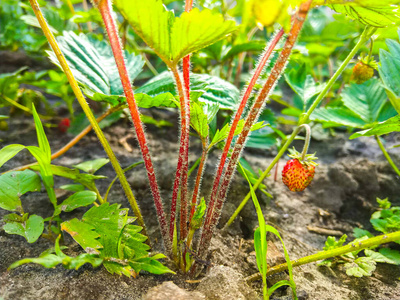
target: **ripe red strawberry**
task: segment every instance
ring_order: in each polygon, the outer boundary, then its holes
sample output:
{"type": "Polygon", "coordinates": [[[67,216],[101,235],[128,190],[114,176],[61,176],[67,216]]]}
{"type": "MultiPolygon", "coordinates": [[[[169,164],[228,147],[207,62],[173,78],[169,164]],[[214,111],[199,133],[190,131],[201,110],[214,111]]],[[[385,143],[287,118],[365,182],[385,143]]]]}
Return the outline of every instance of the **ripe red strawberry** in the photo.
{"type": "Polygon", "coordinates": [[[317,158],[313,154],[309,155],[306,155],[306,158],[302,162],[301,158],[301,154],[294,150],[290,150],[292,159],[287,162],[284,167],[282,173],[282,181],[290,190],[294,192],[298,192],[302,191],[310,184],[314,177],[316,163],[313,160],[317,158]]]}
{"type": "Polygon", "coordinates": [[[67,132],[67,131],[69,128],[71,123],[69,119],[67,118],[62,119],[59,123],[58,126],[59,131],[63,133],[67,132]]]}
{"type": "Polygon", "coordinates": [[[374,69],[377,69],[377,64],[375,60],[371,57],[361,56],[359,59],[358,63],[353,67],[353,71],[351,79],[355,81],[357,84],[361,84],[368,80],[372,78],[374,74],[374,69]]]}

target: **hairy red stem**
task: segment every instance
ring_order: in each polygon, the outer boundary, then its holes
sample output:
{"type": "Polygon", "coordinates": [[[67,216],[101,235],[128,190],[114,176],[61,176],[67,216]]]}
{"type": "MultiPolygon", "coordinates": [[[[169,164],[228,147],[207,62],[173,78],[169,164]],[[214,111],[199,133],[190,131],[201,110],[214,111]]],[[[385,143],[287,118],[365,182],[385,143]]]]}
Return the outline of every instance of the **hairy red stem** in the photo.
{"type": "Polygon", "coordinates": [[[117,31],[116,25],[111,12],[111,3],[107,0],[101,0],[99,1],[95,1],[102,16],[116,63],[119,73],[127,101],[139,144],[145,165],[157,213],[158,221],[160,225],[163,241],[168,252],[171,252],[171,241],[168,232],[168,226],[158,186],[156,179],[153,165],[147,144],[143,126],[133,92],[130,79],[127,71],[121,46],[117,31]]]}
{"type": "Polygon", "coordinates": [[[293,47],[298,37],[310,7],[312,1],[308,1],[308,2],[301,4],[298,12],[294,19],[291,29],[282,51],[269,76],[252,107],[246,119],[244,127],[237,140],[231,156],[218,193],[218,198],[216,202],[215,207],[212,211],[211,219],[208,215],[210,208],[207,212],[207,218],[205,222],[199,248],[199,254],[201,258],[208,248],[215,228],[220,216],[223,205],[226,198],[227,191],[235,170],[237,163],[246,140],[252,126],[256,120],[264,104],[265,100],[273,88],[285,68],[293,47]]]}
{"type": "Polygon", "coordinates": [[[181,131],[179,155],[173,190],[171,206],[170,225],[169,235],[173,237],[175,220],[176,218],[176,207],[179,188],[181,186],[181,200],[180,231],[180,239],[184,239],[187,234],[187,182],[188,160],[189,137],[190,123],[190,118],[186,115],[190,114],[190,103],[186,95],[178,70],[176,68],[172,70],[175,80],[180,100],[181,124],[181,131]]]}
{"type": "Polygon", "coordinates": [[[282,37],[284,33],[284,29],[281,29],[274,38],[268,46],[267,44],[266,50],[259,63],[255,71],[243,96],[242,100],[236,113],[233,121],[221,156],[216,174],[214,180],[206,217],[205,219],[208,224],[211,220],[211,218],[214,207],[215,199],[217,195],[220,181],[222,175],[226,160],[238,123],[245,108],[248,100],[259,77],[272,52],[279,41],[282,37]]]}
{"type": "Polygon", "coordinates": [[[189,220],[189,224],[191,223],[193,216],[195,212],[198,198],[199,191],[201,184],[201,180],[203,176],[205,163],[207,156],[208,150],[207,148],[208,146],[206,141],[203,141],[202,144],[202,154],[199,165],[194,188],[192,196],[191,208],[189,220]]]}
{"type": "MultiPolygon", "coordinates": [[[[178,92],[180,97],[181,109],[181,145],[179,150],[179,154],[176,175],[173,188],[173,192],[171,204],[170,227],[170,239],[173,240],[174,227],[176,216],[176,208],[179,185],[181,186],[181,197],[180,232],[180,239],[183,240],[187,234],[187,202],[188,162],[189,142],[190,120],[190,54],[183,58],[183,82],[184,87],[182,87],[181,81],[177,71],[173,70],[178,92]]],[[[194,0],[187,0],[185,3],[185,11],[190,12],[194,0]]]]}

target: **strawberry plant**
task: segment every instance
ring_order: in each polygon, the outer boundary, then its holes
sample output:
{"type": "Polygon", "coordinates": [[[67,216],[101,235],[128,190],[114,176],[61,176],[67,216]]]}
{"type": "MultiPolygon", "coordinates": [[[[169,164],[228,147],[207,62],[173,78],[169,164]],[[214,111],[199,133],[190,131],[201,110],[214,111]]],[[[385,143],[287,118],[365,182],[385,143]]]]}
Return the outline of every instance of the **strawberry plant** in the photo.
{"type": "MultiPolygon", "coordinates": [[[[75,14],[73,4],[42,10],[36,0],[29,0],[36,18],[29,14],[25,16],[25,23],[40,27],[51,49],[46,51],[51,61],[61,69],[66,77],[53,70],[48,72],[49,80],[43,83],[43,75],[24,73],[25,80],[63,99],[67,104],[71,119],[62,117],[56,125],[61,132],[80,131],[77,137],[56,153],[52,152],[34,103],[24,106],[17,101],[19,72],[0,79],[0,99],[33,115],[38,137],[38,147],[12,144],[0,149],[0,167],[26,148],[38,162],[12,170],[0,176],[0,187],[11,187],[0,199],[0,208],[14,212],[3,218],[5,232],[24,236],[30,244],[41,236],[55,241],[55,247],[36,258],[25,258],[13,264],[10,269],[26,263],[37,263],[49,268],[61,264],[66,268],[77,269],[87,262],[97,267],[101,264],[110,272],[134,277],[142,270],[157,274],[174,273],[158,260],[167,257],[175,263],[175,269],[194,277],[199,275],[206,260],[237,167],[250,186],[250,191],[224,228],[229,226],[251,197],[256,208],[259,224],[254,237],[257,265],[263,279],[263,296],[266,300],[276,288],[285,284],[291,286],[296,297],[292,266],[339,255],[352,255],[353,262],[361,266],[367,262],[355,252],[399,239],[399,230],[385,227],[384,236],[361,240],[355,250],[329,239],[324,252],[291,263],[285,248],[286,265],[268,269],[267,260],[266,231],[272,232],[281,240],[277,230],[265,223],[255,192],[259,190],[270,196],[263,181],[287,151],[302,129],[306,129],[305,143],[302,154],[292,151],[282,173],[283,182],[293,192],[301,192],[307,188],[318,174],[314,156],[307,153],[312,134],[318,129],[331,134],[334,128],[361,129],[350,137],[374,136],[385,157],[398,175],[399,171],[382,142],[380,135],[399,130],[398,52],[398,41],[387,40],[387,50],[379,50],[379,62],[374,61],[384,32],[390,30],[400,23],[398,0],[374,1],[263,0],[237,1],[236,7],[211,5],[211,1],[200,1],[199,7],[194,7],[193,1],[187,0],[179,13],[167,8],[161,0],[116,0],[113,6],[110,0],[94,0],[92,8],[84,8],[72,22],[69,16],[75,14]],[[149,255],[151,247],[145,219],[140,208],[141,199],[136,199],[125,174],[137,163],[123,170],[99,123],[108,117],[108,125],[125,115],[131,120],[154,202],[164,254],[149,255]],[[151,122],[160,125],[156,120],[143,116],[140,109],[155,108],[179,111],[179,146],[169,202],[161,191],[144,123],[151,122]],[[93,129],[109,159],[82,163],[73,169],[53,164],[52,160],[66,152],[91,130],[93,129]],[[23,212],[20,195],[40,189],[42,181],[54,210],[53,214],[45,218],[23,212]],[[246,145],[257,148],[277,146],[278,152],[266,170],[257,175],[241,156],[246,145]],[[209,193],[205,198],[201,189],[208,156],[219,149],[220,154],[209,193]],[[93,174],[109,160],[117,175],[103,196],[94,182],[103,177],[93,174]],[[117,178],[135,215],[130,217],[127,209],[109,202],[109,191],[117,178]],[[60,203],[54,189],[54,175],[72,180],[76,183],[63,188],[77,192],[60,203]],[[74,257],[66,255],[60,245],[66,232],[87,252],[74,257]],[[266,276],[285,268],[289,268],[290,280],[281,282],[267,290],[266,276]],[[191,133],[200,140],[201,153],[194,165],[190,166],[191,133]],[[64,221],[60,217],[61,213],[90,206],[82,217],[64,221]],[[81,118],[74,116],[74,94],[89,123],[77,124],[81,118]],[[279,81],[286,83],[293,93],[293,103],[284,99],[279,81]],[[279,118],[264,106],[272,101],[284,107],[279,118]],[[324,28],[329,20],[321,6],[328,6],[330,13],[338,12],[332,27],[324,28]],[[96,118],[86,99],[108,109],[96,118]],[[278,123],[293,126],[293,132],[288,135],[276,127],[278,123]],[[263,50],[257,61],[249,52],[263,50]],[[314,26],[307,18],[318,20],[322,25],[314,26]],[[358,54],[360,59],[352,68],[348,68],[358,54]],[[248,78],[244,78],[245,63],[249,65],[248,78]],[[223,62],[217,67],[212,67],[215,60],[223,62]],[[53,14],[59,10],[61,23],[53,14]],[[257,28],[264,28],[255,40],[257,28]],[[349,18],[358,23],[351,28],[349,18]],[[197,168],[192,185],[190,176],[197,168]]],[[[391,214],[395,217],[396,212],[387,208],[376,220],[391,214]]],[[[374,221],[383,228],[383,221],[374,221]]]]}

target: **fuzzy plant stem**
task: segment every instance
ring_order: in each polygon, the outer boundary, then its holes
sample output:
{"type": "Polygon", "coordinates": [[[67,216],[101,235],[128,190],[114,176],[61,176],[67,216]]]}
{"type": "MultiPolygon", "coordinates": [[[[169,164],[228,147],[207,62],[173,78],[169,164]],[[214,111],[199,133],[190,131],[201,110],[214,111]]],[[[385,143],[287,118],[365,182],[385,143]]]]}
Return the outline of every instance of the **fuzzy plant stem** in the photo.
{"type": "Polygon", "coordinates": [[[207,158],[208,150],[207,139],[203,139],[205,140],[202,140],[202,154],[201,156],[197,174],[195,182],[195,184],[192,196],[191,208],[190,212],[189,221],[189,225],[191,222],[196,209],[196,206],[198,202],[198,196],[204,171],[205,162],[207,158]]]}
{"type": "Polygon", "coordinates": [[[214,180],[208,206],[207,215],[210,219],[213,210],[215,201],[218,191],[220,181],[224,168],[225,164],[229,151],[237,126],[245,108],[248,100],[258,79],[270,57],[274,49],[285,32],[282,28],[272,40],[266,47],[264,54],[261,59],[247,87],[237,111],[234,118],[225,144],[222,153],[214,180]]]}
{"type": "MultiPolygon", "coordinates": [[[[183,241],[187,234],[187,202],[188,162],[189,143],[190,121],[190,55],[188,55],[183,58],[183,86],[177,68],[172,69],[180,100],[181,124],[181,129],[180,146],[177,167],[173,188],[172,200],[171,201],[170,224],[169,231],[170,239],[173,240],[174,230],[175,225],[177,200],[179,193],[179,186],[181,191],[180,230],[180,237],[183,241]]],[[[185,12],[190,12],[193,2],[192,0],[185,0],[185,12]]]]}
{"type": "Polygon", "coordinates": [[[389,163],[390,165],[397,174],[399,177],[400,175],[400,171],[395,164],[391,158],[389,154],[385,148],[379,136],[375,135],[375,138],[382,152],[389,163]]]}
{"type": "MultiPolygon", "coordinates": [[[[267,168],[261,175],[258,179],[253,186],[254,190],[258,189],[259,185],[262,184],[263,180],[267,177],[272,169],[279,160],[285,153],[288,148],[291,144],[300,130],[300,126],[307,123],[311,114],[321,101],[322,101],[337,79],[347,66],[351,60],[356,54],[361,46],[373,35],[376,29],[367,26],[364,31],[357,43],[338,69],[333,76],[328,82],[325,88],[321,92],[318,96],[313,104],[305,114],[304,114],[299,122],[299,126],[295,128],[295,129],[280,150],[276,156],[267,168]]],[[[250,191],[243,200],[242,203],[246,204],[251,197],[250,191]]],[[[226,229],[232,222],[223,227],[226,229]]]]}
{"type": "Polygon", "coordinates": [[[29,0],[32,7],[42,29],[62,68],[67,77],[71,87],[77,99],[89,121],[110,160],[119,179],[134,213],[137,218],[138,224],[143,227],[143,234],[147,235],[145,226],[141,212],[127,180],[118,161],[94,116],[81,91],[78,84],[73,75],[49,27],[41,11],[37,0],[29,0]]]}
{"type": "Polygon", "coordinates": [[[187,189],[188,157],[189,141],[190,119],[190,103],[186,95],[179,72],[176,67],[172,71],[177,88],[180,100],[181,124],[181,129],[180,144],[177,168],[173,188],[173,192],[171,206],[170,224],[169,231],[169,236],[172,241],[176,216],[176,210],[179,187],[181,192],[180,215],[180,239],[183,240],[187,234],[187,189]]]}
{"type": "Polygon", "coordinates": [[[106,31],[107,31],[113,53],[119,73],[121,81],[127,101],[130,112],[135,129],[138,142],[141,150],[147,173],[153,198],[155,205],[162,236],[167,252],[170,252],[171,248],[171,241],[168,234],[168,227],[160,193],[156,178],[152,161],[144,131],[144,128],[140,118],[138,107],[135,100],[130,78],[129,77],[126,67],[124,57],[115,22],[112,15],[111,4],[109,0],[101,0],[99,1],[95,1],[97,5],[105,25],[106,31]]]}
{"type": "Polygon", "coordinates": [[[276,82],[284,70],[294,45],[300,32],[310,7],[311,1],[301,4],[298,12],[294,19],[291,29],[282,51],[269,76],[253,105],[246,119],[244,127],[237,140],[221,183],[214,209],[209,204],[200,243],[199,252],[201,251],[200,258],[208,248],[215,228],[220,216],[230,182],[233,176],[237,163],[251,127],[257,119],[258,116],[265,102],[265,100],[274,87],[276,82]]]}
{"type": "MultiPolygon", "coordinates": [[[[378,246],[383,244],[400,240],[400,230],[392,233],[381,235],[374,237],[361,241],[354,243],[349,243],[348,245],[344,246],[331,250],[318,252],[318,253],[295,260],[291,261],[292,267],[298,266],[322,260],[339,256],[352,252],[378,246]]],[[[287,270],[287,262],[270,268],[267,272],[267,277],[277,273],[287,270]]],[[[256,273],[244,279],[249,283],[256,280],[261,279],[261,273],[256,273]]]]}

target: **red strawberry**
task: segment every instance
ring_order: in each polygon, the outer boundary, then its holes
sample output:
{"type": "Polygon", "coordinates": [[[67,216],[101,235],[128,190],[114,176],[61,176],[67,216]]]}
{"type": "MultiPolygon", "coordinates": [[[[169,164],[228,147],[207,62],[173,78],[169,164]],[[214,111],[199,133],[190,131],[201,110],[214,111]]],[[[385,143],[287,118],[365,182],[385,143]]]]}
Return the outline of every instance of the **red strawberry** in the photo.
{"type": "Polygon", "coordinates": [[[294,150],[290,150],[292,154],[288,156],[293,158],[286,163],[283,169],[282,174],[282,181],[291,191],[298,192],[302,191],[310,184],[313,179],[315,171],[315,167],[317,164],[312,160],[317,158],[313,155],[306,155],[306,158],[302,162],[300,153],[294,150]]]}
{"type": "Polygon", "coordinates": [[[68,129],[69,128],[71,123],[69,119],[70,118],[64,118],[59,122],[58,127],[59,131],[63,133],[66,133],[68,129]]]}
{"type": "Polygon", "coordinates": [[[358,63],[353,67],[353,71],[351,79],[355,81],[357,84],[361,84],[368,80],[372,78],[374,74],[374,69],[377,69],[377,64],[373,57],[365,56],[360,56],[359,59],[358,63]]]}

